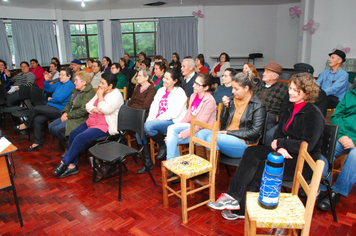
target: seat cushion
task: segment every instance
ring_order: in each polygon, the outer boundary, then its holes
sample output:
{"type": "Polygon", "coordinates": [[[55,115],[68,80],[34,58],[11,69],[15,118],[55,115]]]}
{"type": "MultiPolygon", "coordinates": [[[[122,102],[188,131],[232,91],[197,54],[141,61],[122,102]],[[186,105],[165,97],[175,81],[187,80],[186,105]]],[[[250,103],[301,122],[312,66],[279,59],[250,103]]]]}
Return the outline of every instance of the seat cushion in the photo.
{"type": "Polygon", "coordinates": [[[190,154],[182,156],[178,157],[177,157],[167,161],[163,162],[163,165],[168,169],[177,175],[181,176],[185,174],[187,179],[190,178],[197,176],[201,174],[206,173],[212,170],[212,164],[208,161],[194,154],[190,155],[190,154]]]}
{"type": "Polygon", "coordinates": [[[259,192],[254,192],[252,193],[247,193],[246,200],[246,206],[250,219],[256,219],[257,228],[275,228],[300,229],[304,228],[305,222],[304,217],[305,209],[303,204],[297,195],[293,195],[290,193],[280,193],[278,206],[274,209],[268,209],[262,208],[258,203],[259,192]]]}

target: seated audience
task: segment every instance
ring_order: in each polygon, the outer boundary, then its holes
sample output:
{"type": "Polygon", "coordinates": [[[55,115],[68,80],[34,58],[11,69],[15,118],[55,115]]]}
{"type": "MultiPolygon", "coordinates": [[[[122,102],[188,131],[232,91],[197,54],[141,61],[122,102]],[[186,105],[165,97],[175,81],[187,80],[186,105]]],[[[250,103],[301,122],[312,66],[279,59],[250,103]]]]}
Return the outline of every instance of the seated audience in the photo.
{"type": "MultiPolygon", "coordinates": [[[[196,119],[205,123],[212,124],[216,119],[216,104],[215,100],[211,94],[211,91],[214,89],[213,80],[211,76],[207,74],[199,74],[196,79],[193,86],[194,92],[191,96],[189,102],[189,107],[183,119],[179,123],[170,125],[168,128],[166,141],[167,149],[167,160],[180,156],[178,148],[178,144],[185,144],[189,143],[190,129],[190,123],[192,115],[196,116],[196,119]]],[[[198,126],[195,127],[195,133],[199,132],[202,128],[198,126]]]]}
{"type": "Polygon", "coordinates": [[[120,58],[119,60],[120,70],[123,75],[125,75],[125,76],[127,79],[130,78],[131,72],[126,65],[127,65],[127,62],[125,58],[120,58]]]}
{"type": "Polygon", "coordinates": [[[100,61],[94,61],[92,65],[93,72],[89,74],[93,77],[92,78],[91,84],[94,89],[97,89],[100,83],[102,76],[103,72],[102,65],[100,61]]]}
{"type": "MultiPolygon", "coordinates": [[[[336,144],[334,156],[337,156],[344,153],[348,154],[345,160],[344,165],[341,171],[332,187],[332,200],[335,207],[338,203],[341,195],[348,197],[356,181],[355,168],[356,170],[356,151],[355,147],[356,141],[356,128],[355,124],[356,116],[356,89],[347,92],[340,102],[337,106],[331,118],[331,123],[339,126],[338,136],[337,137],[338,141],[336,144]]],[[[321,191],[318,196],[317,207],[321,210],[326,211],[330,211],[331,207],[328,194],[324,185],[320,185],[320,189],[321,191]]],[[[328,180],[331,182],[331,175],[328,180]]],[[[325,167],[327,170],[327,161],[325,167]]]]}
{"type": "MultiPolygon", "coordinates": [[[[157,159],[163,159],[166,155],[166,145],[164,139],[167,132],[167,127],[173,124],[178,124],[183,118],[186,113],[186,106],[187,98],[184,91],[182,87],[183,83],[177,70],[173,69],[168,69],[164,76],[163,81],[163,87],[158,90],[150,107],[149,115],[144,126],[145,133],[151,137],[155,142],[159,144],[159,150],[156,156],[157,159]]],[[[141,169],[139,173],[145,173],[146,169],[141,169]]],[[[155,167],[150,163],[146,163],[151,168],[155,167]]]]}
{"type": "MultiPolygon", "coordinates": [[[[316,100],[319,90],[315,80],[311,74],[307,73],[294,74],[290,80],[289,87],[290,100],[293,104],[281,112],[279,125],[274,135],[274,139],[271,146],[264,146],[260,145],[249,147],[245,150],[241,161],[230,183],[228,191],[220,196],[216,202],[206,204],[211,208],[219,210],[223,210],[222,215],[225,219],[232,220],[244,218],[245,211],[246,191],[252,191],[258,192],[259,189],[267,155],[272,152],[277,152],[284,156],[284,167],[283,180],[290,181],[294,179],[294,173],[298,157],[300,146],[303,141],[308,142],[308,151],[315,161],[320,158],[322,140],[322,136],[324,128],[324,118],[318,108],[312,103],[316,100]]],[[[307,164],[304,165],[303,176],[307,179],[311,177],[313,172],[307,164]]]]}
{"type": "Polygon", "coordinates": [[[179,71],[181,70],[181,64],[179,56],[179,54],[175,52],[175,53],[172,54],[172,60],[170,64],[169,62],[169,68],[171,68],[175,69],[179,71]]]}
{"type": "Polygon", "coordinates": [[[111,68],[112,62],[110,58],[106,56],[105,55],[102,59],[102,71],[106,73],[111,73],[111,68]]]}
{"type": "Polygon", "coordinates": [[[139,55],[139,60],[135,62],[135,66],[134,68],[135,70],[139,70],[140,69],[140,65],[142,61],[146,59],[146,53],[142,52],[140,52],[139,55]]]}
{"type": "Polygon", "coordinates": [[[28,62],[24,61],[20,63],[21,68],[21,72],[19,73],[15,76],[11,78],[10,79],[11,84],[14,86],[16,91],[13,92],[11,88],[9,91],[7,97],[7,106],[19,105],[20,98],[19,95],[20,86],[32,86],[34,83],[36,78],[35,76],[30,70],[28,62]]]}
{"type": "Polygon", "coordinates": [[[56,64],[57,68],[58,73],[59,72],[61,68],[61,65],[59,59],[57,57],[53,57],[51,60],[51,62],[56,64]]]}
{"type": "Polygon", "coordinates": [[[127,81],[126,76],[122,73],[120,72],[121,68],[119,63],[113,63],[111,67],[111,73],[117,76],[118,80],[116,87],[116,88],[120,89],[124,89],[122,88],[127,87],[127,81]]]}
{"type": "Polygon", "coordinates": [[[205,61],[204,60],[204,56],[201,54],[199,54],[195,59],[195,66],[197,70],[198,68],[198,73],[200,74],[202,73],[209,74],[209,73],[208,69],[204,66],[205,61]]]}
{"type": "MultiPolygon", "coordinates": [[[[49,68],[49,76],[52,83],[60,82],[59,81],[59,71],[57,71],[57,65],[55,63],[51,62],[49,68]]],[[[45,71],[44,74],[46,73],[45,71]]]]}
{"type": "Polygon", "coordinates": [[[72,93],[69,101],[63,109],[61,113],[61,117],[57,119],[50,123],[48,127],[51,133],[59,139],[66,146],[70,132],[86,121],[88,117],[88,113],[85,108],[86,103],[95,95],[95,93],[91,85],[91,77],[89,73],[85,71],[80,71],[75,74],[75,78],[74,82],[75,88],[72,89],[72,93]]]}
{"type": "MultiPolygon", "coordinates": [[[[142,61],[141,65],[141,69],[146,70],[144,69],[149,69],[150,67],[150,61],[146,59],[142,61]]],[[[131,83],[136,85],[138,83],[137,78],[138,73],[137,71],[133,77],[132,76],[131,83]]]]}
{"type": "MultiPolygon", "coordinates": [[[[265,121],[266,112],[264,103],[253,93],[252,89],[253,85],[252,80],[253,75],[249,73],[238,73],[233,78],[231,83],[233,96],[229,97],[225,96],[223,98],[224,109],[221,116],[221,131],[219,131],[217,138],[217,150],[226,155],[233,158],[241,158],[245,150],[248,146],[257,145],[259,140],[262,136],[262,133],[265,121]]],[[[211,142],[212,130],[204,129],[196,133],[196,137],[205,141],[211,142]]],[[[206,151],[204,146],[196,146],[196,154],[201,157],[206,158],[206,151]]],[[[200,185],[205,185],[209,180],[207,174],[203,180],[196,179],[195,182],[200,185]]]]}
{"type": "Polygon", "coordinates": [[[48,101],[47,105],[40,105],[36,106],[32,109],[28,118],[24,123],[16,127],[17,130],[24,130],[28,128],[34,128],[34,143],[26,151],[32,151],[41,147],[42,147],[42,143],[41,139],[42,133],[42,127],[45,122],[52,121],[60,117],[61,117],[61,112],[62,110],[68,102],[71,96],[71,92],[74,86],[71,80],[72,74],[72,70],[69,68],[62,68],[60,72],[60,82],[53,84],[49,84],[50,78],[48,74],[46,74],[44,85],[44,89],[46,92],[53,93],[52,97],[48,97],[48,101]]]}
{"type": "Polygon", "coordinates": [[[230,68],[226,68],[223,77],[222,85],[217,86],[215,90],[214,90],[212,94],[215,100],[217,105],[220,103],[222,103],[222,98],[225,96],[230,97],[233,95],[232,90],[232,81],[237,72],[234,69],[230,68]]]}
{"type": "Polygon", "coordinates": [[[214,83],[218,83],[218,85],[221,85],[222,83],[222,77],[226,68],[230,68],[230,58],[228,54],[224,52],[220,54],[219,58],[219,62],[216,62],[212,68],[210,72],[210,73],[214,78],[214,83]]]}
{"type": "Polygon", "coordinates": [[[193,91],[193,85],[195,81],[195,80],[198,75],[195,71],[195,64],[192,58],[184,58],[182,63],[181,72],[184,79],[184,87],[186,94],[187,97],[189,97],[192,95],[193,91]]]}
{"type": "Polygon", "coordinates": [[[83,70],[89,73],[92,73],[93,72],[92,65],[93,61],[94,63],[94,59],[88,59],[87,61],[87,65],[84,69],[83,67],[83,70]]]}
{"type": "Polygon", "coordinates": [[[342,51],[338,49],[328,55],[330,56],[329,60],[329,65],[331,68],[323,71],[318,77],[317,82],[321,87],[321,89],[325,91],[327,98],[328,103],[327,108],[335,108],[339,102],[343,97],[347,91],[348,83],[348,73],[341,68],[342,64],[345,60],[346,54],[342,51]]]}
{"type": "Polygon", "coordinates": [[[86,105],[86,109],[89,114],[89,116],[86,122],[80,125],[69,134],[69,149],[53,172],[58,178],[62,178],[79,173],[79,170],[77,166],[80,152],[89,147],[92,142],[100,138],[116,134],[118,133],[117,128],[118,113],[120,108],[123,103],[123,99],[121,94],[117,88],[116,90],[117,77],[110,73],[103,73],[98,90],[97,89],[96,94],[86,105]]]}
{"type": "Polygon", "coordinates": [[[127,67],[131,70],[132,70],[135,64],[133,64],[135,63],[131,61],[128,53],[126,53],[125,52],[124,57],[127,62],[127,67]]]}
{"type": "MultiPolygon", "coordinates": [[[[79,72],[80,71],[81,71],[82,62],[80,60],[76,59],[72,61],[71,62],[70,67],[74,72],[75,73],[79,72]]],[[[73,78],[72,78],[73,80],[75,79],[73,78]]]]}
{"type": "Polygon", "coordinates": [[[7,91],[10,89],[11,81],[10,83],[11,74],[7,68],[7,63],[3,60],[0,59],[0,72],[1,80],[0,78],[1,83],[5,84],[5,87],[7,91]]]}
{"type": "Polygon", "coordinates": [[[279,82],[278,79],[282,72],[282,68],[277,62],[270,61],[266,66],[264,66],[265,70],[263,74],[262,82],[255,85],[253,90],[254,92],[266,106],[266,110],[269,114],[267,124],[267,131],[278,124],[278,116],[281,110],[282,103],[285,96],[288,92],[288,86],[284,83],[279,82]]]}
{"type": "Polygon", "coordinates": [[[33,59],[30,61],[31,65],[30,71],[36,76],[35,83],[39,88],[43,88],[44,80],[44,69],[41,67],[36,59],[33,59]]]}
{"type": "Polygon", "coordinates": [[[254,85],[259,84],[261,81],[261,79],[254,65],[250,62],[247,62],[243,64],[243,72],[247,73],[248,72],[252,73],[253,77],[253,81],[252,81],[254,85]]]}
{"type": "MultiPolygon", "coordinates": [[[[152,102],[156,93],[155,87],[151,79],[151,74],[149,69],[142,69],[138,72],[137,76],[138,84],[135,89],[129,102],[128,101],[128,106],[133,108],[146,110],[147,115],[152,102]]],[[[145,136],[144,140],[144,144],[142,144],[139,137],[137,137],[137,141],[139,145],[143,145],[143,149],[142,153],[145,160],[146,165],[151,169],[155,168],[151,159],[150,149],[145,136]]],[[[137,173],[146,173],[146,168],[142,167],[137,173]]]]}
{"type": "Polygon", "coordinates": [[[166,66],[164,62],[155,62],[154,69],[154,75],[152,80],[153,80],[156,90],[157,90],[163,86],[163,80],[164,74],[166,70],[166,66]]]}

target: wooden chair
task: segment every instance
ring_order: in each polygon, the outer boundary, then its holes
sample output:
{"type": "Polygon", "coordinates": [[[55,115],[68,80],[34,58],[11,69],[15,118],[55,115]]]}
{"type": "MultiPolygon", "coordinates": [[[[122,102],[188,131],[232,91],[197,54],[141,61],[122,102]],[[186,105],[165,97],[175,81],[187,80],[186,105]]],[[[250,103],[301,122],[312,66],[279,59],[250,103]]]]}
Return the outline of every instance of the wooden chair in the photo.
{"type": "Polygon", "coordinates": [[[246,198],[245,223],[245,235],[256,235],[256,228],[283,228],[288,229],[288,235],[298,235],[296,231],[300,229],[301,233],[300,235],[305,236],[309,235],[310,228],[315,202],[325,163],[322,160],[314,161],[307,151],[308,144],[304,141],[301,145],[298,157],[294,178],[292,193],[281,193],[279,197],[279,204],[277,208],[272,210],[270,209],[265,209],[259,206],[258,201],[259,193],[248,192],[246,198]],[[302,174],[305,161],[313,171],[313,175],[310,186],[308,184],[302,174]],[[308,197],[307,198],[306,206],[305,208],[298,195],[300,184],[308,197]]]}
{"type": "Polygon", "coordinates": [[[14,183],[12,174],[11,173],[10,165],[9,164],[5,156],[1,156],[0,159],[0,190],[6,190],[11,189],[13,193],[17,211],[21,227],[23,227],[23,222],[21,213],[18,200],[14,183]]]}
{"type": "MultiPolygon", "coordinates": [[[[182,145],[178,145],[178,147],[180,155],[184,155],[189,153],[189,145],[185,144],[180,144],[182,145]]],[[[223,106],[223,103],[218,103],[220,104],[216,107],[217,113],[217,120],[219,129],[220,131],[220,124],[221,114],[223,106]]]]}
{"type": "Polygon", "coordinates": [[[331,182],[332,182],[334,174],[339,174],[341,171],[344,165],[345,160],[348,155],[348,153],[345,153],[341,154],[336,157],[335,156],[334,164],[332,170],[332,175],[331,182]],[[339,163],[339,168],[335,167],[335,163],[339,163]]]}
{"type": "Polygon", "coordinates": [[[171,159],[171,160],[161,162],[162,176],[163,200],[165,209],[169,207],[169,197],[175,195],[181,199],[182,207],[182,219],[184,224],[188,222],[188,211],[190,211],[209,202],[215,202],[215,192],[216,150],[218,127],[218,122],[216,121],[211,125],[202,122],[195,119],[195,116],[192,116],[190,131],[189,154],[171,159]],[[187,196],[194,194],[197,192],[205,189],[209,189],[209,199],[194,205],[188,208],[187,203],[187,196]],[[212,130],[212,142],[210,143],[199,139],[195,137],[195,126],[197,125],[203,127],[203,128],[212,130]],[[194,154],[194,144],[197,143],[205,147],[210,149],[210,161],[209,161],[194,154]],[[194,182],[191,178],[209,172],[209,183],[196,189],[194,187],[194,182]],[[167,183],[180,178],[180,190],[175,190],[168,185],[167,183]],[[167,180],[167,169],[177,175],[167,180]],[[187,179],[190,182],[187,188],[187,179]]]}
{"type": "Polygon", "coordinates": [[[335,110],[336,109],[327,109],[327,111],[324,118],[325,118],[325,123],[327,124],[331,124],[330,119],[333,114],[335,110]],[[331,115],[328,115],[329,114],[331,115]]]}
{"type": "Polygon", "coordinates": [[[127,100],[127,87],[122,88],[124,89],[119,89],[120,92],[123,93],[123,100],[127,100]]]}

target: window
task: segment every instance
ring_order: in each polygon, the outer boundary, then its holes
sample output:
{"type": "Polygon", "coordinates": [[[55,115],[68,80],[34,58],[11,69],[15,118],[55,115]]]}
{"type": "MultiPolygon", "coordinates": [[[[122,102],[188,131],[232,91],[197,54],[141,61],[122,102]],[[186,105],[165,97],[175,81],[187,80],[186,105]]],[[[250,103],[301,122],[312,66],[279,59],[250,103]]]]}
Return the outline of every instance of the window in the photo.
{"type": "Polygon", "coordinates": [[[86,60],[90,58],[91,59],[98,59],[99,55],[98,50],[98,35],[97,24],[87,24],[81,23],[83,24],[70,24],[71,39],[73,54],[75,59],[86,60]]]}
{"type": "Polygon", "coordinates": [[[122,22],[121,24],[123,49],[124,53],[128,53],[132,59],[133,58],[138,59],[138,54],[141,52],[145,52],[148,57],[156,56],[156,47],[155,45],[156,39],[157,21],[153,21],[143,22],[137,21],[135,22],[122,22]]]}
{"type": "Polygon", "coordinates": [[[11,23],[5,23],[5,25],[6,29],[9,42],[11,52],[12,56],[12,64],[13,64],[12,66],[16,65],[15,64],[14,48],[13,43],[12,31],[12,27],[11,23]]]}

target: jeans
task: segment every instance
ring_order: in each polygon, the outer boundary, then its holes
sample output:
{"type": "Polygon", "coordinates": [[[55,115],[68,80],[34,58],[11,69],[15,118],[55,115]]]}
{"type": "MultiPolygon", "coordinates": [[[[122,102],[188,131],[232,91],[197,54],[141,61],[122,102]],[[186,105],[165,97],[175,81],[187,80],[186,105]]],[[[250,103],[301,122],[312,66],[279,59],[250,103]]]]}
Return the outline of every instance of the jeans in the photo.
{"type": "MultiPolygon", "coordinates": [[[[240,139],[236,137],[231,135],[223,134],[218,133],[217,140],[217,150],[230,157],[235,158],[241,158],[245,150],[248,146],[240,139]]],[[[212,131],[207,129],[204,129],[199,131],[196,135],[196,137],[205,141],[210,142],[211,142],[211,139],[212,131]]]]}
{"type": "MultiPolygon", "coordinates": [[[[356,181],[356,171],[355,173],[356,165],[356,149],[355,147],[351,149],[344,149],[342,145],[338,142],[337,143],[335,148],[335,152],[334,157],[344,153],[349,153],[345,160],[344,165],[337,179],[337,180],[332,187],[333,190],[341,194],[346,197],[348,196],[352,189],[352,188],[356,181]]],[[[322,184],[319,189],[325,191],[326,187],[322,184]]],[[[329,180],[330,181],[331,180],[331,176],[330,175],[329,180]]],[[[327,168],[326,165],[325,168],[327,168]]]]}
{"type": "Polygon", "coordinates": [[[48,128],[52,134],[62,141],[63,142],[67,142],[68,140],[66,136],[65,135],[65,130],[67,121],[61,122],[61,118],[58,118],[49,124],[48,128]]]}
{"type": "Polygon", "coordinates": [[[95,128],[88,128],[86,123],[83,123],[83,124],[79,126],[70,133],[69,140],[69,149],[62,159],[63,163],[67,166],[72,163],[72,164],[77,165],[79,160],[79,153],[89,147],[92,142],[100,138],[107,136],[110,136],[108,132],[105,133],[99,129],[95,128]]]}
{"type": "Polygon", "coordinates": [[[187,139],[181,139],[183,138],[178,139],[178,136],[181,131],[191,128],[189,123],[178,123],[169,126],[167,132],[166,142],[167,150],[167,160],[180,156],[179,150],[178,147],[179,144],[185,144],[189,143],[189,137],[185,138],[187,139]]]}
{"type": "MultiPolygon", "coordinates": [[[[168,126],[169,126],[175,123],[171,120],[151,120],[153,121],[149,121],[145,122],[144,127],[144,131],[147,135],[152,137],[159,133],[164,134],[168,133],[167,132],[168,126]]],[[[144,139],[144,144],[147,144],[147,137],[145,134],[144,139]]],[[[137,139],[139,144],[141,144],[141,142],[138,137],[137,139]]]]}

